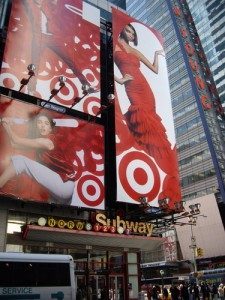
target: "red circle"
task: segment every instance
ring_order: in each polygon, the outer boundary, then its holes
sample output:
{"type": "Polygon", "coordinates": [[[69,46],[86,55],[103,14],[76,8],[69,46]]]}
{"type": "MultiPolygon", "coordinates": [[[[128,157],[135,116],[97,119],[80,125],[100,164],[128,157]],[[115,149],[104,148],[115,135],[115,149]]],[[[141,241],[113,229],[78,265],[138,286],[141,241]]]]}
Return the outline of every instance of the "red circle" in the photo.
{"type": "Polygon", "coordinates": [[[139,185],[143,185],[146,184],[148,177],[145,171],[145,170],[142,169],[142,168],[138,168],[134,170],[134,177],[136,181],[139,185]]]}
{"type": "Polygon", "coordinates": [[[96,97],[89,97],[85,99],[83,106],[83,110],[84,112],[92,115],[96,115],[99,110],[100,106],[100,99],[96,97]],[[91,108],[91,110],[89,106],[93,106],[91,108]],[[91,105],[92,104],[94,105],[91,105]]]}
{"type": "Polygon", "coordinates": [[[95,194],[96,190],[97,189],[93,186],[88,186],[87,189],[87,193],[92,196],[95,194]]]}
{"type": "MultiPolygon", "coordinates": [[[[77,191],[78,195],[82,202],[88,206],[94,207],[100,205],[104,199],[104,188],[103,184],[100,180],[100,179],[92,175],[84,175],[79,181],[77,185],[77,191]],[[83,194],[82,190],[83,184],[88,180],[90,180],[98,184],[99,190],[100,190],[100,194],[98,198],[97,199],[93,201],[86,199],[84,195],[83,194]]],[[[93,189],[94,188],[96,192],[96,188],[94,186],[90,185],[93,189]]],[[[87,193],[89,190],[89,185],[87,188],[87,193]]],[[[92,194],[91,196],[93,196],[92,194]]]]}
{"type": "MultiPolygon", "coordinates": [[[[151,169],[152,172],[154,176],[154,181],[152,189],[144,195],[142,196],[147,196],[150,202],[152,200],[158,195],[160,187],[160,179],[159,172],[156,165],[150,157],[144,153],[135,151],[136,152],[130,152],[125,155],[122,159],[119,165],[119,175],[120,181],[126,193],[134,200],[138,202],[138,198],[140,197],[140,192],[135,191],[133,188],[130,184],[126,174],[128,165],[133,161],[137,159],[141,160],[147,164],[151,169]]],[[[142,167],[138,167],[137,169],[141,168],[142,167]]],[[[148,174],[145,175],[148,177],[148,174]]],[[[146,173],[144,169],[143,171],[146,173]]]]}
{"type": "MultiPolygon", "coordinates": [[[[54,99],[63,105],[70,105],[74,104],[74,100],[77,96],[78,98],[78,90],[74,83],[69,79],[67,78],[65,85],[60,90],[55,96],[54,94],[54,99]],[[60,94],[65,95],[63,96],[69,95],[70,90],[67,86],[71,86],[73,93],[72,93],[70,98],[66,100],[62,99],[60,96],[60,94]]],[[[59,85],[58,77],[54,77],[56,78],[53,78],[50,84],[50,89],[52,90],[56,89],[56,90],[60,88],[59,85]]]]}
{"type": "Polygon", "coordinates": [[[87,73],[86,75],[86,79],[90,82],[94,82],[95,78],[93,74],[91,73],[87,73]]]}
{"type": "Polygon", "coordinates": [[[9,89],[13,89],[15,87],[15,83],[12,78],[7,77],[9,78],[4,78],[3,81],[3,86],[9,88],[9,89]]]}

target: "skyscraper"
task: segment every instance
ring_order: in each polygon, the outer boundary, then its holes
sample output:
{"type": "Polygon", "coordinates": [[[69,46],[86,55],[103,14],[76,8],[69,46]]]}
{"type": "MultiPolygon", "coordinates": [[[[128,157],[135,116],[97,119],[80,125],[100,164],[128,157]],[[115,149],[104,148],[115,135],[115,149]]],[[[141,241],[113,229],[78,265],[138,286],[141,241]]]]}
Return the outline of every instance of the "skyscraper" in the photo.
{"type": "Polygon", "coordinates": [[[209,65],[214,77],[218,92],[219,92],[221,101],[225,104],[225,70],[224,72],[225,64],[225,55],[224,51],[225,39],[225,31],[224,27],[225,17],[225,5],[224,1],[214,0],[213,1],[205,0],[200,2],[195,0],[188,0],[189,7],[193,17],[202,44],[204,48],[205,53],[207,57],[209,65]]]}

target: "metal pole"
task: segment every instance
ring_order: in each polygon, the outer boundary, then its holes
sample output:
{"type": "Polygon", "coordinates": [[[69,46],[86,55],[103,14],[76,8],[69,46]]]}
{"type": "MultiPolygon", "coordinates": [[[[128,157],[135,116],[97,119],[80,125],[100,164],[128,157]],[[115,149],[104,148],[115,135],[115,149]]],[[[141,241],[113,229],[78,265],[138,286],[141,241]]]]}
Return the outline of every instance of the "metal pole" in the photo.
{"type": "MultiPolygon", "coordinates": [[[[197,269],[196,254],[196,240],[194,235],[193,234],[193,226],[191,223],[191,246],[193,254],[193,259],[194,273],[197,274],[197,269]]],[[[198,279],[196,276],[196,284],[198,284],[198,279]]]]}

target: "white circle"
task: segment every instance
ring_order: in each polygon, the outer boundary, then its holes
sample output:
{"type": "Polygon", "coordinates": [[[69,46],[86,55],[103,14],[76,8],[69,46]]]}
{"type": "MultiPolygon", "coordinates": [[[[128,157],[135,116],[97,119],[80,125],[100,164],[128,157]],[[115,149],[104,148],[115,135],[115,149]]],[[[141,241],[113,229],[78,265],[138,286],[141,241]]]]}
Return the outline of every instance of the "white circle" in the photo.
{"type": "Polygon", "coordinates": [[[85,226],[86,230],[88,231],[92,230],[92,226],[91,223],[86,223],[85,226]]]}
{"type": "Polygon", "coordinates": [[[82,72],[82,73],[85,77],[89,74],[91,74],[93,76],[94,80],[92,82],[91,80],[91,85],[96,86],[99,84],[99,81],[96,77],[92,71],[93,70],[88,69],[84,69],[82,72]]]}
{"type": "MultiPolygon", "coordinates": [[[[89,113],[90,114],[94,114],[93,108],[96,107],[100,108],[101,107],[100,102],[95,101],[94,100],[89,103],[88,104],[87,109],[89,113]]],[[[100,101],[100,99],[98,100],[100,101]]]]}
{"type": "Polygon", "coordinates": [[[18,90],[20,87],[20,83],[17,77],[14,75],[10,73],[2,73],[0,77],[0,85],[3,86],[4,86],[3,83],[4,79],[10,79],[14,82],[14,86],[10,89],[18,90]]]}
{"type": "Polygon", "coordinates": [[[120,227],[117,227],[117,231],[120,235],[121,234],[124,232],[124,228],[122,226],[118,226],[120,227]]]}
{"type": "Polygon", "coordinates": [[[47,221],[44,217],[40,217],[38,220],[38,225],[41,226],[45,226],[47,222],[47,221]]]}
{"type": "Polygon", "coordinates": [[[99,185],[95,182],[91,180],[88,180],[84,182],[82,188],[82,192],[84,197],[89,201],[96,201],[96,199],[98,199],[100,195],[100,190],[99,185]],[[94,186],[96,191],[96,193],[92,196],[87,193],[87,189],[90,185],[94,186]]]}
{"type": "Polygon", "coordinates": [[[130,162],[127,167],[126,173],[126,177],[128,178],[130,186],[137,192],[141,194],[145,194],[149,192],[153,188],[154,184],[154,175],[151,168],[150,167],[147,163],[141,160],[137,159],[130,162]],[[138,168],[142,168],[147,174],[147,182],[143,185],[138,184],[135,180],[134,175],[134,170],[138,168]]]}

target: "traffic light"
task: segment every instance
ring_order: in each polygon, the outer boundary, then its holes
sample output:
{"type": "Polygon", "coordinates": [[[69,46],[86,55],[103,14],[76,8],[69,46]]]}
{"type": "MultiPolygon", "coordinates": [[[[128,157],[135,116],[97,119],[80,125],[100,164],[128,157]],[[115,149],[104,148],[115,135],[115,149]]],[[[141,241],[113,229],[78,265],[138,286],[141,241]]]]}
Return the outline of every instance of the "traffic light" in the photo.
{"type": "Polygon", "coordinates": [[[196,249],[196,255],[197,257],[201,257],[204,256],[204,249],[203,249],[199,247],[197,248],[196,249]]]}

